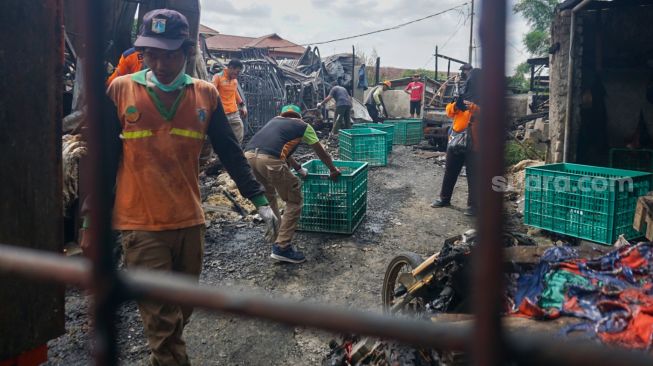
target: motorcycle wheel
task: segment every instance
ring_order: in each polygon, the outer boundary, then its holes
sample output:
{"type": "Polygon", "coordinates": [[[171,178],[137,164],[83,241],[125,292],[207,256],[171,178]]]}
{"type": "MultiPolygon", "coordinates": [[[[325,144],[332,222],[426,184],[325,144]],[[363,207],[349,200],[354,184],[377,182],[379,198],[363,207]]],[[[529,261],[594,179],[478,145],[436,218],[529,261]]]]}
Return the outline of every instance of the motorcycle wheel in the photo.
{"type": "Polygon", "coordinates": [[[419,266],[424,261],[418,254],[411,252],[404,252],[394,257],[389,263],[386,268],[383,285],[382,294],[382,302],[385,313],[389,313],[392,307],[396,296],[396,292],[402,285],[398,282],[399,276],[403,273],[408,273],[419,266]]]}

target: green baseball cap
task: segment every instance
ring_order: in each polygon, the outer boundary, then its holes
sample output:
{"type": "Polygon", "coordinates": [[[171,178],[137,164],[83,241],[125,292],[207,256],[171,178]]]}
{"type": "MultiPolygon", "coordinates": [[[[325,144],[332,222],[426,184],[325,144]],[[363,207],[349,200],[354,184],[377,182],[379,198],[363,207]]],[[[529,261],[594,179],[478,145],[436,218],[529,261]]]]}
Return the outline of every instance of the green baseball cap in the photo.
{"type": "Polygon", "coordinates": [[[280,115],[286,117],[291,117],[295,116],[298,118],[302,118],[301,109],[301,108],[296,105],[292,104],[290,104],[282,107],[280,115]]]}

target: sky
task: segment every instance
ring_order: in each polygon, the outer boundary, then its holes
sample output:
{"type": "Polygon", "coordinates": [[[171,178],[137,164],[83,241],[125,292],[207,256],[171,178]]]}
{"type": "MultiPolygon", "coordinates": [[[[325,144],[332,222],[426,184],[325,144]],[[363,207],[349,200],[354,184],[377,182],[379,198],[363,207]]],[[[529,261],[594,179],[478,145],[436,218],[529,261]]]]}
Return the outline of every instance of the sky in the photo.
{"type": "MultiPolygon", "coordinates": [[[[277,0],[273,1],[247,0],[232,1],[226,0],[200,0],[202,7],[201,22],[223,34],[257,37],[267,34],[274,33],[297,44],[313,43],[378,30],[416,19],[460,5],[471,0],[295,0],[277,0]]],[[[434,69],[434,47],[438,45],[439,53],[462,60],[467,60],[468,55],[470,24],[469,20],[470,6],[466,6],[398,29],[349,40],[335,42],[318,46],[322,57],[338,53],[351,52],[352,45],[371,56],[374,49],[381,59],[381,65],[411,69],[423,68],[434,69]]],[[[512,74],[516,65],[526,60],[529,56],[522,44],[522,36],[529,28],[520,15],[513,15],[511,9],[516,0],[508,0],[507,29],[507,55],[506,74],[512,74]]],[[[480,0],[476,0],[475,8],[474,33],[475,45],[480,45],[478,34],[480,0]]],[[[480,48],[476,48],[471,64],[477,66],[480,56],[480,48]]],[[[446,70],[446,65],[442,59],[438,70],[446,70]]]]}

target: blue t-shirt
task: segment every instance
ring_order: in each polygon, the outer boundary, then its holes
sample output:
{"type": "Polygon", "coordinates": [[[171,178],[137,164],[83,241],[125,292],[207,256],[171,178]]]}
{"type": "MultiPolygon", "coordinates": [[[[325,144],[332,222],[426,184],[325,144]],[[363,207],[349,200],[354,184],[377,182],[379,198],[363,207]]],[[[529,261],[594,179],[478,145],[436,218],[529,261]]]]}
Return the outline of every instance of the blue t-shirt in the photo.
{"type": "Polygon", "coordinates": [[[329,96],[335,99],[336,107],[345,106],[352,106],[351,98],[348,92],[344,87],[340,86],[334,86],[330,91],[329,96]]]}

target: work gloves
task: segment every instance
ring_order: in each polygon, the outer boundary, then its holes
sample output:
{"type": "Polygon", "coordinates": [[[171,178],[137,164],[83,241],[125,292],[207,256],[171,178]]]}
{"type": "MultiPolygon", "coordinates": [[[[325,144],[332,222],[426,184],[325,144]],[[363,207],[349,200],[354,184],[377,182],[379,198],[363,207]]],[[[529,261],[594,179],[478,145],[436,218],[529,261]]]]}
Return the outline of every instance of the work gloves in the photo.
{"type": "Polygon", "coordinates": [[[297,169],[295,170],[302,179],[306,178],[308,174],[308,170],[302,167],[298,171],[297,169]]]}
{"type": "Polygon", "coordinates": [[[377,109],[379,113],[379,115],[384,115],[385,112],[383,106],[381,105],[377,105],[377,109]]]}
{"type": "Polygon", "coordinates": [[[274,242],[277,236],[279,227],[279,220],[274,213],[270,206],[267,205],[258,207],[258,213],[266,224],[267,229],[264,237],[267,242],[274,242]]]}
{"type": "Polygon", "coordinates": [[[322,103],[317,103],[316,108],[318,109],[322,107],[322,103]]]}

